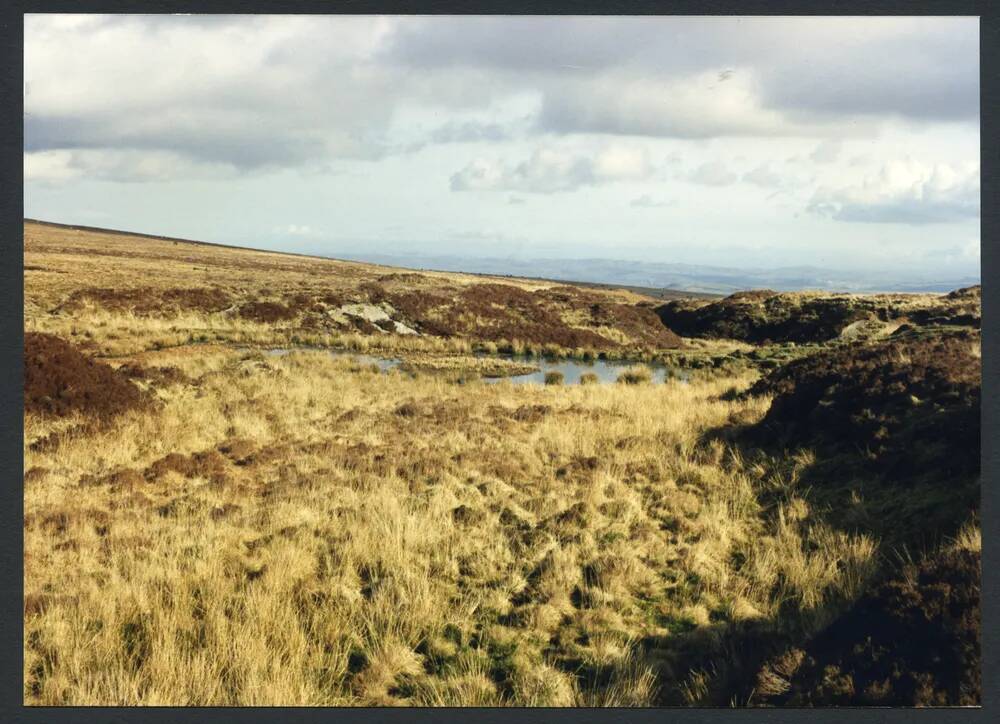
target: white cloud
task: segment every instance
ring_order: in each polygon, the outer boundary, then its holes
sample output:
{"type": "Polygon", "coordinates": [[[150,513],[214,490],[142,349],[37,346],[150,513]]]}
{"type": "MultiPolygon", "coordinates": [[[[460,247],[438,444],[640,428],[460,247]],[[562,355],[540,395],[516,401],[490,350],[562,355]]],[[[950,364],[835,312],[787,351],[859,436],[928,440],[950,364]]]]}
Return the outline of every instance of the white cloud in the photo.
{"type": "Polygon", "coordinates": [[[594,186],[618,181],[641,180],[653,173],[647,153],[641,148],[619,144],[611,144],[593,153],[581,153],[566,148],[544,147],[536,149],[529,158],[514,166],[510,166],[501,161],[476,159],[450,177],[450,186],[453,191],[513,191],[525,193],[550,193],[572,191],[585,186],[594,186]]]}
{"type": "Polygon", "coordinates": [[[288,224],[287,226],[274,228],[274,232],[276,233],[299,237],[309,237],[315,234],[314,230],[309,225],[288,224]]]}
{"type": "Polygon", "coordinates": [[[677,202],[673,201],[662,201],[656,200],[649,194],[642,194],[642,195],[632,200],[629,205],[635,208],[658,208],[674,206],[677,202]]]}
{"type": "Polygon", "coordinates": [[[785,186],[785,178],[780,174],[772,169],[769,164],[765,163],[742,175],[742,180],[751,184],[766,188],[779,188],[785,186]]]}
{"type": "Polygon", "coordinates": [[[193,178],[223,178],[235,176],[235,167],[225,163],[200,162],[177,153],[166,151],[140,151],[129,149],[59,149],[24,153],[24,177],[26,182],[35,181],[50,184],[61,184],[80,179],[134,183],[167,181],[178,176],[193,178]]]}
{"type": "Polygon", "coordinates": [[[687,180],[697,184],[711,186],[726,186],[734,184],[739,179],[738,175],[728,169],[728,168],[722,161],[713,161],[703,163],[686,176],[687,180]]]}
{"type": "Polygon", "coordinates": [[[763,105],[752,72],[746,71],[733,75],[725,82],[718,82],[718,69],[680,77],[646,74],[637,77],[634,73],[613,73],[593,78],[563,80],[546,87],[539,124],[547,132],[586,132],[696,139],[729,136],[823,135],[842,132],[840,128],[821,120],[806,124],[799,122],[763,105]]]}
{"type": "Polygon", "coordinates": [[[172,152],[200,162],[225,162],[242,169],[301,167],[334,159],[374,159],[419,147],[387,137],[394,119],[414,106],[440,111],[444,121],[423,143],[502,142],[511,131],[493,122],[469,123],[447,117],[455,111],[482,111],[517,95],[535,95],[534,131],[559,134],[594,133],[682,138],[807,136],[829,138],[876,131],[883,119],[901,115],[917,121],[942,117],[972,120],[978,112],[978,44],[974,18],[682,18],[508,17],[29,15],[25,19],[25,147],[27,151],[109,148],[172,152]]]}
{"type": "Polygon", "coordinates": [[[980,213],[980,171],[978,163],[951,164],[943,163],[929,164],[908,159],[884,163],[878,173],[867,177],[857,184],[833,188],[826,186],[818,188],[808,207],[810,211],[841,221],[880,223],[920,224],[953,222],[978,218],[980,213]]]}
{"type": "Polygon", "coordinates": [[[833,163],[839,158],[842,148],[842,142],[838,139],[829,139],[820,143],[810,155],[810,159],[815,163],[824,164],[833,163]]]}
{"type": "MultiPolygon", "coordinates": [[[[484,100],[463,78],[463,71],[415,76],[380,65],[372,59],[386,37],[386,18],[375,16],[304,17],[300,16],[64,16],[27,15],[25,25],[25,152],[108,149],[171,154],[187,158],[190,164],[173,168],[179,176],[193,171],[193,164],[228,164],[243,171],[320,165],[332,159],[377,159],[395,150],[385,135],[400,104],[429,102],[437,108],[472,106],[484,100]]],[[[476,133],[476,128],[443,129],[443,142],[476,133]]],[[[485,127],[479,134],[495,136],[499,130],[485,127]]],[[[132,174],[122,166],[123,178],[132,174]]]]}

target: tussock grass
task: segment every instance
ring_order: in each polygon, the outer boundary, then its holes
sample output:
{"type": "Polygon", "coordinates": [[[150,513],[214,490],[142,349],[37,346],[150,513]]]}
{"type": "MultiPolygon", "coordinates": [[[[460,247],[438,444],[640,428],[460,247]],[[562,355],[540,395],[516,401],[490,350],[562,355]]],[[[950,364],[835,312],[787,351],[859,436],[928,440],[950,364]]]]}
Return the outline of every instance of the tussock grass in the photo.
{"type": "Polygon", "coordinates": [[[789,504],[775,518],[757,502],[758,482],[739,464],[721,465],[727,449],[700,446],[699,432],[722,423],[734,412],[762,416],[764,401],[726,402],[718,397],[734,380],[656,387],[609,386],[529,387],[450,384],[446,379],[377,373],[315,351],[278,357],[209,346],[145,353],[181,368],[193,383],[157,390],[163,407],[122,417],[108,430],[66,437],[55,451],[33,452],[29,444],[57,425],[27,416],[25,468],[41,470],[25,490],[26,700],[33,704],[370,705],[386,704],[647,705],[686,678],[664,676],[679,632],[775,614],[783,606],[809,611],[853,594],[874,553],[870,540],[825,530],[801,501],[789,504]],[[232,438],[246,441],[249,463],[226,462],[221,482],[168,472],[135,488],[116,487],[112,476],[125,468],[141,472],[170,452],[187,455],[217,448],[232,438]]]}
{"type": "MultiPolygon", "coordinates": [[[[747,348],[740,343],[700,341],[679,353],[630,347],[620,329],[600,329],[624,346],[604,351],[532,343],[309,328],[298,320],[254,321],[237,312],[247,300],[290,305],[301,291],[314,300],[372,287],[460,290],[483,282],[479,277],[430,273],[411,275],[367,265],[135,240],[26,226],[26,258],[37,271],[26,271],[25,330],[51,332],[112,363],[176,367],[176,383],[139,382],[157,404],[126,412],[95,428],[79,413],[60,419],[25,415],[24,696],[27,705],[410,705],[631,706],[733,703],[723,683],[733,652],[731,638],[752,624],[774,637],[810,635],[857,596],[879,556],[876,539],[830,527],[798,484],[810,456],[752,461],[712,433],[733,423],[752,424],[765,416],[769,398],[743,396],[757,374],[740,368],[719,373],[711,359],[747,348]],[[688,354],[706,368],[687,383],[598,385],[586,374],[578,386],[485,384],[476,375],[514,369],[518,362],[474,361],[476,352],[680,362],[688,354]],[[147,316],[87,300],[65,309],[74,292],[98,278],[111,290],[217,288],[234,298],[234,310],[171,309],[147,316]],[[387,372],[310,348],[333,348],[431,363],[387,372]],[[285,356],[267,356],[268,347],[297,348],[285,356]]],[[[956,537],[958,547],[979,545],[974,527],[956,537]]],[[[634,294],[600,292],[634,304],[634,294]]],[[[508,281],[524,290],[545,284],[508,281]]],[[[631,382],[650,380],[640,368],[631,382]]]]}
{"type": "Polygon", "coordinates": [[[617,378],[617,382],[630,385],[646,384],[652,381],[652,372],[646,367],[637,366],[628,369],[621,373],[617,378]]]}

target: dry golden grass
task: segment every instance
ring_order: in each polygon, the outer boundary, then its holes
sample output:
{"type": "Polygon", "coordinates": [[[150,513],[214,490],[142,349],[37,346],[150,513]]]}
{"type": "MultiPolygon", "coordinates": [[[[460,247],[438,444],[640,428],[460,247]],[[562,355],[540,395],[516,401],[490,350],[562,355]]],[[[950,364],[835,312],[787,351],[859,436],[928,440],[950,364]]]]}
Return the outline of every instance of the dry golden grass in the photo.
{"type": "Polygon", "coordinates": [[[120,419],[112,429],[66,440],[53,452],[34,452],[29,445],[52,428],[44,420],[26,417],[25,489],[26,701],[41,704],[526,704],[651,704],[662,681],[664,661],[652,662],[638,642],[653,641],[669,661],[672,634],[713,621],[772,617],[786,598],[804,610],[820,607],[829,596],[850,596],[868,571],[874,544],[816,525],[803,501],[793,496],[774,520],[757,504],[754,479],[719,446],[699,447],[698,434],[739,414],[762,415],[764,405],[719,401],[731,381],[634,387],[614,385],[556,388],[477,384],[455,386],[436,378],[377,373],[315,351],[274,358],[219,348],[188,348],[146,355],[146,362],[177,365],[195,382],[157,391],[164,407],[120,419]],[[147,482],[117,486],[113,474],[125,469],[142,471],[170,452],[186,455],[217,448],[233,438],[244,440],[250,463],[225,462],[219,480],[169,472],[147,482]],[[579,672],[605,670],[610,681],[591,687],[579,672]]]}
{"type": "Polygon", "coordinates": [[[724,631],[752,620],[779,628],[789,616],[818,627],[828,608],[853,599],[875,564],[876,541],[827,527],[795,487],[806,458],[773,469],[747,462],[709,431],[762,417],[767,399],[736,401],[727,392],[749,386],[752,375],[643,385],[514,386],[508,382],[453,384],[444,376],[378,371],[316,350],[272,357],[236,346],[320,342],[359,350],[468,355],[469,342],[401,336],[326,335],[317,340],[291,326],[188,311],[159,318],[85,305],[69,313],[52,311],[87,280],[103,275],[102,287],[190,287],[196,277],[251,297],[264,288],[287,290],[318,276],[331,285],[385,273],[372,267],[153,241],[134,254],[120,237],[102,238],[26,225],[26,263],[46,271],[26,271],[25,329],[50,331],[117,360],[180,368],[185,380],[168,386],[141,382],[161,404],[122,416],[105,429],[79,427],[80,420],[25,416],[25,702],[43,705],[523,705],[644,706],[661,702],[717,703],[709,660],[725,660],[724,631]],[[57,447],[32,444],[57,430],[63,434],[57,447]],[[692,662],[689,643],[697,637],[702,655],[692,662]]]}
{"type": "Polygon", "coordinates": [[[460,372],[475,376],[490,377],[508,377],[538,372],[538,366],[504,358],[480,357],[465,355],[439,355],[424,353],[403,353],[404,363],[400,366],[407,371],[446,372],[460,372]]]}

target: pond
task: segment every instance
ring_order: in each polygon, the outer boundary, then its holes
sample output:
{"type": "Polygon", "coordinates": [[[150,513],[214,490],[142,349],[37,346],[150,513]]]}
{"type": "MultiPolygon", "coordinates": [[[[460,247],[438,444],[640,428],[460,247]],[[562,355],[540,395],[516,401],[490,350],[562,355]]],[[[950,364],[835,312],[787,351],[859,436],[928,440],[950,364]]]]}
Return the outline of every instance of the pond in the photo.
{"type": "MultiPolygon", "coordinates": [[[[377,365],[382,372],[398,367],[401,363],[401,359],[391,358],[382,358],[362,353],[340,350],[328,350],[332,357],[346,357],[351,359],[358,364],[368,366],[373,365],[377,365]]],[[[282,356],[296,350],[287,348],[264,349],[264,353],[268,356],[282,356]]],[[[300,349],[309,349],[318,350],[321,348],[297,348],[300,349]]]]}
{"type": "Polygon", "coordinates": [[[487,383],[495,383],[505,379],[514,384],[544,384],[546,373],[557,372],[563,374],[563,384],[568,385],[579,384],[581,378],[584,374],[591,373],[597,376],[599,384],[616,382],[621,374],[630,368],[638,366],[648,369],[652,374],[652,382],[664,382],[671,376],[686,382],[688,375],[686,371],[666,367],[662,365],[624,360],[596,360],[550,359],[542,357],[507,355],[496,355],[503,358],[539,367],[539,371],[505,378],[484,378],[487,383]]]}
{"type": "MultiPolygon", "coordinates": [[[[653,382],[661,383],[671,378],[686,382],[688,377],[688,371],[675,368],[669,368],[662,365],[624,360],[590,360],[552,359],[523,355],[494,355],[478,354],[479,357],[491,356],[537,367],[539,371],[530,373],[505,377],[482,377],[484,382],[492,384],[507,380],[513,384],[544,384],[546,373],[557,372],[563,374],[563,384],[570,385],[579,384],[581,376],[588,373],[596,375],[600,384],[616,382],[621,374],[631,367],[641,366],[651,370],[653,382]]],[[[399,366],[403,362],[396,358],[384,358],[361,353],[343,350],[328,350],[332,356],[349,358],[361,365],[376,365],[384,372],[399,366]]],[[[286,354],[293,350],[286,348],[264,350],[268,356],[278,356],[286,354]]]]}

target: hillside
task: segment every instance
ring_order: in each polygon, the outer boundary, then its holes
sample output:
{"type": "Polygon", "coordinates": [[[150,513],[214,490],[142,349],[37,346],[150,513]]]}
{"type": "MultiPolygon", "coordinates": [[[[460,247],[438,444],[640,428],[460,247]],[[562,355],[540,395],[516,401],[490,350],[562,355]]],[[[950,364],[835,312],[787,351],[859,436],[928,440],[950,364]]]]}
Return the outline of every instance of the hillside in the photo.
{"type": "Polygon", "coordinates": [[[587,706],[954,705],[979,703],[980,290],[940,295],[843,295],[759,292],[665,303],[632,291],[443,272],[425,272],[25,222],[24,605],[24,698],[32,705],[446,705],[587,706]]]}
{"type": "MultiPolygon", "coordinates": [[[[27,222],[25,226],[26,317],[81,319],[81,315],[129,312],[138,317],[185,316],[185,324],[160,335],[159,344],[174,344],[187,337],[228,335],[261,341],[264,335],[284,343],[337,345],[348,335],[371,337],[370,346],[394,346],[400,334],[414,337],[409,347],[436,349],[458,341],[518,351],[534,346],[562,353],[600,352],[620,356],[680,347],[680,340],[657,320],[651,299],[625,290],[583,289],[550,282],[431,272],[419,273],[373,265],[241,249],[27,222]]],[[[122,350],[122,344],[112,344],[103,352],[122,350]]],[[[131,336],[127,344],[142,345],[140,339],[131,336]]]]}

